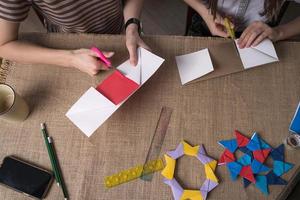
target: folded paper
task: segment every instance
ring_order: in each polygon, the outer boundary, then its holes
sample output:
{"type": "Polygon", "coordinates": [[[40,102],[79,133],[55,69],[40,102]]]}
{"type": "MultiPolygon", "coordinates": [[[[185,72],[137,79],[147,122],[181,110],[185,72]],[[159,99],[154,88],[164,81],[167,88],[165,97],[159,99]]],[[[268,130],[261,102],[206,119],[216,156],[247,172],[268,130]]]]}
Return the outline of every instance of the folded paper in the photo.
{"type": "Polygon", "coordinates": [[[271,40],[267,39],[265,39],[260,43],[256,46],[252,46],[248,48],[239,48],[237,41],[239,40],[235,40],[236,46],[240,56],[242,62],[245,69],[247,69],[261,65],[274,62],[279,61],[278,57],[275,50],[274,46],[271,40]]]}
{"type": "Polygon", "coordinates": [[[214,70],[208,49],[207,48],[202,50],[195,52],[175,57],[181,81],[182,85],[183,85],[191,81],[201,77],[213,71],[215,71],[214,70]]]}
{"type": "Polygon", "coordinates": [[[299,103],[295,113],[290,125],[290,129],[289,127],[290,131],[291,131],[295,133],[300,134],[300,101],[299,103]]]}
{"type": "Polygon", "coordinates": [[[128,98],[155,73],[164,61],[165,60],[142,48],[138,48],[138,65],[135,67],[131,66],[129,59],[120,65],[114,73],[106,79],[97,87],[98,91],[94,88],[91,88],[81,96],[77,102],[70,108],[66,115],[86,136],[90,137],[95,132],[97,128],[101,126],[128,98]]]}
{"type": "Polygon", "coordinates": [[[193,146],[190,145],[184,141],[182,141],[175,150],[169,151],[165,155],[166,165],[161,174],[164,176],[164,183],[170,186],[175,200],[184,200],[188,199],[193,200],[205,200],[208,193],[218,185],[218,179],[215,174],[216,167],[217,165],[217,161],[211,158],[207,155],[203,145],[193,146]],[[176,167],[176,160],[184,155],[186,155],[195,157],[203,164],[205,169],[206,179],[202,185],[199,190],[191,190],[183,189],[180,185],[176,180],[174,176],[174,171],[176,167]]]}

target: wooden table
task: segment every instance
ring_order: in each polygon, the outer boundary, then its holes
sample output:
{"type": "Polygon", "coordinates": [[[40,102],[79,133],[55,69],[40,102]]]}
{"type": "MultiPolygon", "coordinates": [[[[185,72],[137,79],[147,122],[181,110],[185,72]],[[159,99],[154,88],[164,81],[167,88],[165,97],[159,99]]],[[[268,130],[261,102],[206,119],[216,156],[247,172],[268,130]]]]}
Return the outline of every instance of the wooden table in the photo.
{"type": "MultiPolygon", "coordinates": [[[[213,55],[213,60],[220,67],[228,68],[239,63],[236,59],[236,55],[228,55],[233,49],[232,41],[223,39],[164,36],[145,37],[146,42],[156,54],[167,60],[155,75],[114,114],[106,123],[97,130],[91,138],[87,138],[63,115],[89,87],[97,85],[109,72],[103,73],[93,78],[74,69],[42,65],[35,66],[17,63],[10,66],[5,82],[14,87],[28,102],[32,111],[29,118],[23,123],[8,123],[0,120],[0,159],[12,154],[48,169],[52,168],[39,129],[39,123],[46,121],[50,135],[54,138],[59,159],[71,199],[136,199],[172,199],[172,194],[168,186],[163,184],[161,175],[156,172],[151,182],[136,180],[108,190],[104,188],[103,181],[104,177],[144,162],[162,105],[173,108],[173,113],[162,149],[161,154],[176,147],[182,139],[193,145],[204,144],[209,155],[218,159],[223,150],[216,141],[234,138],[233,130],[237,129],[249,137],[256,130],[264,140],[274,147],[278,146],[288,134],[288,127],[300,98],[300,55],[300,42],[281,42],[275,45],[280,61],[253,69],[187,85],[181,86],[174,56],[195,51],[207,47],[213,55]],[[213,52],[217,51],[228,44],[228,51],[217,52],[222,56],[215,57],[213,52]]],[[[27,34],[21,38],[50,47],[74,49],[96,45],[100,48],[117,51],[112,63],[116,66],[128,58],[123,36],[97,35],[36,34],[27,34]]],[[[265,196],[252,184],[247,189],[243,189],[241,177],[233,183],[225,166],[217,167],[217,175],[220,180],[220,185],[207,195],[209,199],[276,199],[285,190],[286,186],[270,186],[270,196],[265,196]]],[[[176,175],[184,187],[194,189],[200,187],[204,179],[204,167],[194,159],[185,157],[179,160],[176,175]]],[[[282,177],[289,181],[300,165],[300,152],[286,150],[285,160],[295,164],[294,168],[282,177]]],[[[4,187],[0,187],[0,199],[30,199],[4,187]]],[[[53,184],[46,199],[63,199],[61,190],[53,184]]]]}

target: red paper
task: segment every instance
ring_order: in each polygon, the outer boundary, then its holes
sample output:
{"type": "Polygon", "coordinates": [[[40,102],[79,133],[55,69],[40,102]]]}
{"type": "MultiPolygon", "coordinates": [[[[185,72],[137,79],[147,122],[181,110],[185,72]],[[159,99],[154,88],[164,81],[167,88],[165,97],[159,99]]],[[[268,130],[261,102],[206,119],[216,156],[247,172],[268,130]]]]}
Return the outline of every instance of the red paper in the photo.
{"type": "Polygon", "coordinates": [[[225,150],[221,156],[219,160],[219,164],[222,164],[235,161],[235,157],[234,154],[229,151],[230,150],[225,149],[225,150]]]}
{"type": "Polygon", "coordinates": [[[96,89],[107,98],[116,105],[122,102],[123,101],[139,88],[139,85],[130,79],[129,79],[120,72],[117,69],[115,72],[105,79],[102,83],[98,85],[96,89]]]}
{"type": "Polygon", "coordinates": [[[255,159],[262,163],[265,161],[269,154],[271,150],[272,149],[262,149],[264,150],[259,150],[253,151],[253,153],[254,159],[255,159]]]}
{"type": "Polygon", "coordinates": [[[248,164],[248,166],[243,166],[240,172],[240,176],[241,176],[252,182],[255,182],[255,179],[251,168],[248,164]]]}
{"type": "Polygon", "coordinates": [[[238,144],[238,147],[243,147],[247,146],[248,142],[249,144],[249,139],[245,136],[240,133],[239,131],[235,130],[236,139],[238,144]]]}

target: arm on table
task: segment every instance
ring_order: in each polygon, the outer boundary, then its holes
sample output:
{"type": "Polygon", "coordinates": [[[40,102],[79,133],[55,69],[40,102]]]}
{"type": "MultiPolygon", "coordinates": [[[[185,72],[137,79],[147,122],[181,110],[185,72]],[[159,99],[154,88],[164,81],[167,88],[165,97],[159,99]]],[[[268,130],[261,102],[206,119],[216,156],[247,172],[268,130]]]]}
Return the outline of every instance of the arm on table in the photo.
{"type": "MultiPolygon", "coordinates": [[[[138,31],[138,26],[135,24],[131,24],[127,27],[126,32],[126,45],[129,53],[130,59],[130,63],[134,66],[137,64],[138,60],[137,52],[137,48],[140,46],[146,49],[150,50],[150,49],[143,41],[140,37],[138,31]]],[[[144,0],[127,0],[125,1],[124,12],[124,16],[125,24],[129,18],[135,18],[139,19],[141,14],[141,12],[143,5],[144,0]]]]}
{"type": "Polygon", "coordinates": [[[254,22],[247,27],[242,34],[238,42],[240,47],[241,48],[259,45],[258,44],[267,37],[268,38],[275,42],[281,40],[287,39],[300,34],[300,17],[297,17],[297,18],[288,23],[280,25],[276,27],[270,27],[266,24],[263,22],[258,21],[254,22]]]}
{"type": "Polygon", "coordinates": [[[217,12],[216,17],[216,18],[211,14],[209,9],[204,5],[202,1],[196,0],[184,0],[185,4],[186,3],[196,11],[203,19],[207,25],[212,35],[217,36],[224,37],[228,37],[229,35],[226,30],[224,23],[224,18],[220,15],[217,12]]]}
{"type": "MultiPolygon", "coordinates": [[[[97,55],[92,51],[88,49],[70,50],[64,50],[52,49],[39,46],[34,44],[23,42],[18,40],[19,23],[10,22],[2,19],[0,19],[0,57],[4,58],[18,62],[24,63],[39,64],[45,64],[56,65],[66,67],[74,67],[78,69],[91,75],[95,75],[103,66],[103,64],[97,60],[97,55]]],[[[104,56],[111,57],[113,54],[113,52],[106,52],[104,56]]]]}

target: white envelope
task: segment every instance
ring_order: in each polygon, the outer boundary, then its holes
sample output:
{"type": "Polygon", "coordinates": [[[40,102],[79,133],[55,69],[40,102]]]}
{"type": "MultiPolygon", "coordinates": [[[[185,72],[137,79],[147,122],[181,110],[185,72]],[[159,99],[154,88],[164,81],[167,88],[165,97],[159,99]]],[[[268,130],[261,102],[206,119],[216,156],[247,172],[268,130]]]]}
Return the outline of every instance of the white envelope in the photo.
{"type": "Polygon", "coordinates": [[[278,57],[275,50],[274,46],[271,40],[267,39],[266,39],[261,42],[261,43],[254,47],[245,48],[241,49],[238,47],[237,40],[235,40],[235,43],[239,53],[242,62],[245,69],[247,69],[261,65],[273,62],[279,61],[278,57]]]}
{"type": "Polygon", "coordinates": [[[182,85],[183,85],[191,81],[201,77],[213,71],[215,71],[214,70],[208,49],[207,48],[202,50],[195,52],[175,57],[182,85]]]}
{"type": "MultiPolygon", "coordinates": [[[[99,127],[123,104],[126,100],[117,105],[113,103],[98,91],[92,87],[86,91],[79,99],[69,110],[66,115],[86,136],[90,137],[95,131],[99,127]]],[[[129,60],[126,61],[117,68],[122,73],[127,77],[134,81],[140,85],[144,84],[158,69],[165,60],[142,48],[138,48],[138,65],[134,67],[130,65],[129,60]]]]}

